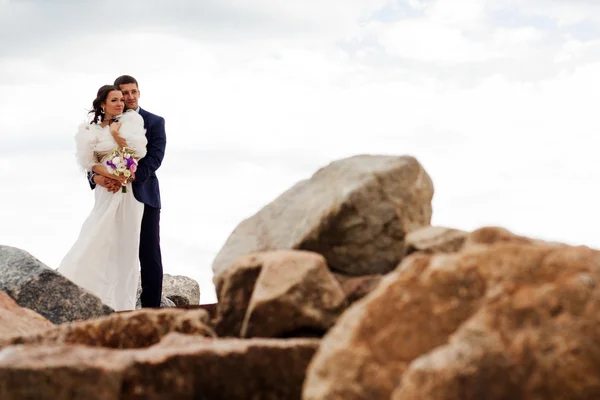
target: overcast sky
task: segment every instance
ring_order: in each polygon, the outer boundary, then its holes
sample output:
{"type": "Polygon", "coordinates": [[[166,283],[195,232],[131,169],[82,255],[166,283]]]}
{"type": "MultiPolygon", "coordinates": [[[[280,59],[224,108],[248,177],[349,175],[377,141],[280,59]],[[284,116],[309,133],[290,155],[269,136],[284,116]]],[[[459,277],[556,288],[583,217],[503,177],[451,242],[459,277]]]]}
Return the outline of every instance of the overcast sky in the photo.
{"type": "Polygon", "coordinates": [[[161,230],[165,273],[188,275],[201,283],[201,303],[215,302],[210,263],[235,226],[298,181],[333,160],[361,153],[411,155],[419,158],[435,184],[433,224],[470,230],[487,225],[500,225],[520,234],[600,248],[600,135],[600,3],[596,0],[306,0],[299,2],[264,0],[138,0],[120,1],[0,0],[0,243],[23,248],[54,269],[71,246],[93,204],[93,195],[75,163],[73,137],[98,88],[122,74],[132,74],[140,83],[140,106],[165,118],[168,140],[166,156],[159,172],[163,202],[161,230]]]}

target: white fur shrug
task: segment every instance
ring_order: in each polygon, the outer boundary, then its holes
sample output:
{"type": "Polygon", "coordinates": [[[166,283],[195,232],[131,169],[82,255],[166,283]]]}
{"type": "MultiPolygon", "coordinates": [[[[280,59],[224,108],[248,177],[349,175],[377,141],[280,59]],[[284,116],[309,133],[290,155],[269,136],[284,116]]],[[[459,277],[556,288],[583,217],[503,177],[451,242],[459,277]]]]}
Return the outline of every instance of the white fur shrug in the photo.
{"type": "MultiPolygon", "coordinates": [[[[97,164],[101,161],[102,157],[116,149],[117,145],[111,134],[109,126],[103,127],[97,124],[84,123],[79,126],[77,134],[75,135],[76,147],[76,155],[77,161],[81,168],[87,171],[91,171],[93,166],[97,164]]],[[[120,136],[126,140],[129,148],[135,150],[136,154],[136,158],[143,158],[146,154],[147,139],[145,135],[144,123],[143,119],[138,113],[133,110],[128,110],[118,119],[122,124],[119,130],[120,136]]]]}

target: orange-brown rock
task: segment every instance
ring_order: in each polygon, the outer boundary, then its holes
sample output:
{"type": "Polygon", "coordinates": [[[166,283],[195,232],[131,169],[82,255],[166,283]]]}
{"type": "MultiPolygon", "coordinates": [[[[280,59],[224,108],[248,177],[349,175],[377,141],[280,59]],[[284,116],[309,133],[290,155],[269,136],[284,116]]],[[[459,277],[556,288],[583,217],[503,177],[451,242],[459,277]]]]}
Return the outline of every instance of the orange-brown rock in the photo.
{"type": "Polygon", "coordinates": [[[472,232],[468,235],[463,245],[463,249],[468,249],[476,246],[503,243],[532,244],[536,242],[536,240],[528,237],[517,235],[501,227],[483,227],[472,232]]]}
{"type": "Polygon", "coordinates": [[[378,274],[353,277],[334,273],[335,277],[340,283],[348,304],[351,304],[364,297],[376,288],[383,277],[383,275],[378,274]]]}
{"type": "Polygon", "coordinates": [[[218,301],[216,309],[215,326],[215,330],[220,337],[239,337],[241,333],[241,329],[254,288],[262,267],[263,260],[255,255],[241,256],[236,260],[228,270],[224,272],[216,286],[216,290],[218,301]]]}
{"type": "Polygon", "coordinates": [[[322,255],[306,251],[287,251],[283,250],[259,254],[255,256],[262,260],[262,269],[256,283],[241,329],[241,337],[280,337],[289,336],[299,333],[320,336],[332,325],[346,305],[345,296],[339,283],[330,272],[322,255]]]}
{"type": "Polygon", "coordinates": [[[206,310],[209,316],[209,320],[213,320],[214,319],[216,315],[217,303],[202,303],[204,304],[192,305],[187,305],[177,306],[178,309],[184,309],[188,310],[197,309],[201,309],[206,310]]]}
{"type": "Polygon", "coordinates": [[[456,229],[436,226],[426,226],[408,233],[405,240],[408,254],[419,251],[427,253],[434,253],[441,252],[450,253],[459,251],[463,245],[468,235],[468,232],[456,229]]]}
{"type": "Polygon", "coordinates": [[[63,324],[39,334],[14,337],[9,343],[16,344],[80,344],[90,346],[117,348],[137,348],[148,347],[159,342],[163,337],[172,332],[178,332],[192,335],[215,336],[213,330],[207,326],[208,318],[207,312],[201,309],[187,310],[171,308],[163,309],[144,309],[128,312],[114,313],[109,316],[96,319],[63,324]]]}
{"type": "Polygon", "coordinates": [[[15,336],[23,335],[46,330],[53,327],[55,325],[42,316],[31,310],[21,307],[10,297],[2,291],[0,291],[0,342],[15,336]]]}
{"type": "Polygon", "coordinates": [[[468,234],[461,249],[470,249],[478,246],[505,243],[510,243],[533,244],[557,247],[566,247],[567,245],[563,243],[547,241],[515,234],[504,228],[491,226],[493,227],[484,227],[476,230],[468,234]]]}
{"type": "MultiPolygon", "coordinates": [[[[494,400],[518,398],[524,400],[551,399],[600,399],[600,252],[584,247],[559,246],[519,237],[510,238],[510,234],[500,235],[500,240],[478,239],[480,243],[453,254],[415,255],[407,257],[395,271],[387,275],[373,292],[345,312],[325,337],[307,372],[303,399],[359,399],[430,400],[479,399],[494,400]]],[[[500,233],[491,229],[478,235],[500,233]]]]}
{"type": "Polygon", "coordinates": [[[225,274],[218,287],[219,299],[217,309],[216,330],[219,335],[226,336],[259,337],[284,337],[296,334],[321,336],[333,323],[346,304],[343,291],[329,270],[323,256],[307,251],[283,251],[263,252],[240,257],[225,274]]]}
{"type": "Polygon", "coordinates": [[[318,339],[215,339],[171,333],[159,344],[148,348],[121,350],[73,345],[32,346],[28,345],[11,346],[0,351],[0,399],[5,400],[20,400],[24,399],[47,400],[79,399],[94,400],[130,400],[199,399],[224,400],[299,399],[307,365],[319,345],[318,339]]]}

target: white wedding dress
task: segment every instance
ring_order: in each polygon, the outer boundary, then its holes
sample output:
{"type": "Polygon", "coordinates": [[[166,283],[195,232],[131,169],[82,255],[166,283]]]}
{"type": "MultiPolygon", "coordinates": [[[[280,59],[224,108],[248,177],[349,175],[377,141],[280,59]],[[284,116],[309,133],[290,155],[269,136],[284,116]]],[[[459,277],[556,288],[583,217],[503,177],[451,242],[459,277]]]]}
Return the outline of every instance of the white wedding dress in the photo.
{"type": "MultiPolygon", "coordinates": [[[[141,223],[144,207],[143,203],[136,200],[130,182],[125,193],[120,190],[114,194],[99,186],[94,190],[95,204],[90,214],[83,224],[78,238],[59,266],[57,271],[75,283],[99,297],[103,303],[118,311],[135,309],[139,276],[139,246],[141,223]]],[[[77,161],[84,170],[90,171],[95,164],[104,163],[109,155],[117,146],[111,134],[108,126],[103,128],[96,124],[81,124],[75,138],[77,147],[77,161]]],[[[121,126],[118,133],[127,141],[128,147],[136,150],[136,158],[145,156],[147,141],[142,117],[134,111],[127,111],[120,118],[121,126]]]]}

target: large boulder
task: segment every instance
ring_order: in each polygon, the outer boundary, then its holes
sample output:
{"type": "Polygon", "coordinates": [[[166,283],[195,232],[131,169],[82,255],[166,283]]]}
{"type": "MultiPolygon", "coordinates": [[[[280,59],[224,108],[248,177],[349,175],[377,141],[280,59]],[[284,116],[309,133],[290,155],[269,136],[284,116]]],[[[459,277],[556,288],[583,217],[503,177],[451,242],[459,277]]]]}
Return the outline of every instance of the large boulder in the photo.
{"type": "Polygon", "coordinates": [[[600,257],[600,252],[584,247],[561,246],[510,235],[507,231],[488,229],[474,232],[466,242],[472,244],[458,253],[432,255],[420,253],[407,257],[397,269],[385,277],[373,292],[347,310],[325,337],[307,372],[303,400],[330,399],[439,399],[443,400],[474,399],[498,400],[511,398],[528,399],[600,399],[600,257]]]}
{"type": "Polygon", "coordinates": [[[215,337],[214,331],[208,326],[209,320],[208,313],[203,309],[191,310],[185,310],[173,308],[163,309],[144,309],[135,311],[114,313],[106,317],[91,320],[62,324],[53,329],[44,331],[43,333],[24,335],[12,338],[8,344],[79,344],[90,346],[117,348],[137,348],[148,347],[157,343],[164,337],[172,332],[177,332],[192,335],[215,337]]]}
{"type": "Polygon", "coordinates": [[[12,337],[29,334],[36,332],[43,331],[53,328],[55,325],[42,316],[31,310],[21,307],[10,297],[5,293],[0,290],[0,343],[12,337]]]}
{"type": "Polygon", "coordinates": [[[152,400],[175,399],[248,400],[274,399],[299,400],[307,366],[319,344],[318,339],[215,339],[171,333],[155,346],[142,349],[119,350],[76,345],[52,346],[15,345],[0,350],[0,399],[5,400],[30,399],[43,400],[84,399],[88,400],[139,399],[152,400]]]}
{"type": "Polygon", "coordinates": [[[299,182],[253,216],[240,223],[234,230],[213,262],[214,280],[217,285],[222,276],[238,256],[264,251],[286,249],[308,250],[322,254],[331,269],[349,275],[361,275],[390,272],[406,254],[405,237],[407,233],[422,226],[430,224],[432,213],[433,184],[428,174],[415,158],[408,156],[392,156],[360,155],[336,161],[316,172],[310,179],[299,182]]]}
{"type": "Polygon", "coordinates": [[[103,304],[98,297],[80,287],[53,269],[48,267],[28,253],[18,248],[0,245],[0,290],[5,292],[21,306],[32,310],[40,314],[52,322],[56,324],[99,317],[110,314],[114,311],[108,306],[103,304]]]}

